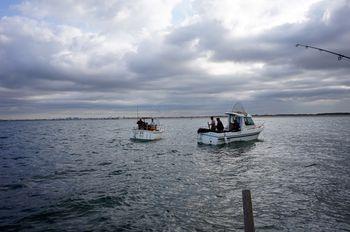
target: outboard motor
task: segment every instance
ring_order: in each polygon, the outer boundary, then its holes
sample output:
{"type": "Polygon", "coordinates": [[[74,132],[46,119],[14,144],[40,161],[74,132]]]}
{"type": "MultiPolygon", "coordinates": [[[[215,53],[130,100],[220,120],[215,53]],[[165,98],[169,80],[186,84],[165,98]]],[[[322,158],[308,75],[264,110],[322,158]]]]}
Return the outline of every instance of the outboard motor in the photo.
{"type": "Polygon", "coordinates": [[[200,133],[204,133],[211,132],[211,130],[206,128],[199,128],[197,131],[198,135],[200,133]]]}

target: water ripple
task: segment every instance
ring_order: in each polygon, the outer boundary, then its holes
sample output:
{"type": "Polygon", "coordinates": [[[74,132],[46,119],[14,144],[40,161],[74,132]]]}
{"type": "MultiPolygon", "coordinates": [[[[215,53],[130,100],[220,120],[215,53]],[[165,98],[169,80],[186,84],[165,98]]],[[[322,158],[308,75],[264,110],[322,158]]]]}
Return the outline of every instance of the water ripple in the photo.
{"type": "Polygon", "coordinates": [[[348,117],[304,117],[256,119],[265,121],[266,130],[258,141],[232,144],[225,146],[204,146],[196,144],[196,129],[206,123],[204,119],[162,120],[167,129],[162,140],[151,143],[140,143],[129,140],[130,130],[135,122],[131,120],[0,122],[0,146],[1,150],[0,167],[0,231],[40,231],[61,230],[78,231],[82,230],[135,231],[243,231],[241,189],[252,189],[256,229],[260,231],[350,231],[350,190],[349,155],[350,121],[348,117]]]}

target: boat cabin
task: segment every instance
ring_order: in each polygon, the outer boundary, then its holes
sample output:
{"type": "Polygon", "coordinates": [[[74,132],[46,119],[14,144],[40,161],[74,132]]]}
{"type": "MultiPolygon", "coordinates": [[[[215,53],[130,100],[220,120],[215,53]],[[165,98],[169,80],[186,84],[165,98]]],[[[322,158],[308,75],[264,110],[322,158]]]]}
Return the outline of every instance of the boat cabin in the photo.
{"type": "Polygon", "coordinates": [[[154,131],[158,130],[159,122],[158,120],[151,117],[141,117],[143,118],[139,118],[138,122],[137,120],[138,129],[141,130],[145,130],[154,131]]]}
{"type": "Polygon", "coordinates": [[[228,123],[226,128],[225,129],[229,131],[239,131],[243,130],[248,127],[254,126],[255,124],[252,118],[252,116],[246,113],[234,112],[226,112],[226,114],[228,117],[228,123]]]}

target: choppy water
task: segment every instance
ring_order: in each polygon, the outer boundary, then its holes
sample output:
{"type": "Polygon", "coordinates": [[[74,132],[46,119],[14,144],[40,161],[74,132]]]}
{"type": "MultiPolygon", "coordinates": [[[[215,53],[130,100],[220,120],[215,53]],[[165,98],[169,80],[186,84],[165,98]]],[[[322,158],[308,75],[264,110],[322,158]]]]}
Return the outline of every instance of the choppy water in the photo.
{"type": "Polygon", "coordinates": [[[264,122],[266,127],[259,141],[220,147],[200,146],[196,145],[196,129],[206,124],[206,119],[171,119],[161,121],[166,129],[163,140],[147,143],[136,143],[129,140],[130,129],[135,121],[129,120],[47,121],[0,122],[0,231],[13,230],[38,231],[57,230],[79,231],[83,230],[142,231],[243,231],[243,224],[241,194],[242,189],[252,190],[256,231],[350,231],[350,117],[277,117],[255,119],[264,122]]]}

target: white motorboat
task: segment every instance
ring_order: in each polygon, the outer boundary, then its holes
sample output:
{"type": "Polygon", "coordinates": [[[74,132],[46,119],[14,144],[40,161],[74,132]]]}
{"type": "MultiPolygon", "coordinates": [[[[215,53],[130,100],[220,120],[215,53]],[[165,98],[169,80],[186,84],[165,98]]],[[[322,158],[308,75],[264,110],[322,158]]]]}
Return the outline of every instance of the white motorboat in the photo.
{"type": "Polygon", "coordinates": [[[227,144],[232,142],[241,141],[249,141],[258,139],[259,134],[263,131],[264,127],[263,125],[255,125],[251,115],[247,114],[244,110],[242,111],[230,112],[226,112],[227,117],[228,121],[228,124],[223,131],[219,132],[214,130],[203,128],[198,129],[198,133],[197,140],[199,144],[205,144],[214,145],[227,144]]]}
{"type": "Polygon", "coordinates": [[[138,126],[132,129],[132,134],[131,139],[141,141],[152,141],[161,139],[161,136],[163,132],[163,129],[159,123],[159,121],[153,118],[149,118],[143,117],[144,118],[140,118],[138,122],[137,121],[138,126]]]}

